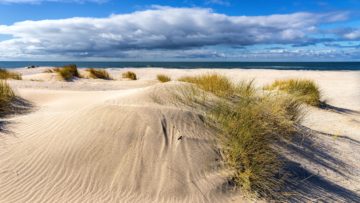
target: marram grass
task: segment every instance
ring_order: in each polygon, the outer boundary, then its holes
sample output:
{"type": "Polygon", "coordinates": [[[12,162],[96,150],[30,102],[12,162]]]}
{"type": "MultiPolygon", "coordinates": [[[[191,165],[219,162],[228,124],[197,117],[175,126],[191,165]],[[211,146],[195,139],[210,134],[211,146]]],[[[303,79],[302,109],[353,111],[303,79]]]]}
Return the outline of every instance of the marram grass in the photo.
{"type": "Polygon", "coordinates": [[[171,81],[171,78],[169,76],[162,74],[158,74],[157,77],[158,81],[162,82],[162,83],[171,81]]]}
{"type": "Polygon", "coordinates": [[[72,64],[61,67],[52,69],[48,69],[43,72],[50,73],[55,72],[59,74],[61,78],[67,81],[71,81],[72,80],[76,77],[80,78],[80,74],[79,73],[76,65],[75,64],[72,64]]]}
{"type": "Polygon", "coordinates": [[[15,97],[15,95],[13,91],[9,85],[8,85],[6,81],[2,80],[0,80],[0,115],[1,117],[5,115],[6,113],[11,111],[11,104],[15,97]]]}
{"type": "Polygon", "coordinates": [[[106,70],[100,69],[88,68],[90,69],[86,69],[87,72],[88,70],[90,77],[90,78],[99,79],[101,79],[110,80],[111,78],[109,74],[106,70]]]}
{"type": "Polygon", "coordinates": [[[309,105],[316,106],[320,106],[321,102],[320,100],[321,94],[320,90],[318,86],[314,81],[305,79],[290,79],[286,80],[277,80],[273,83],[264,87],[265,90],[277,90],[282,91],[289,94],[293,96],[298,100],[309,105]]]}
{"type": "Polygon", "coordinates": [[[7,69],[0,69],[0,79],[4,80],[9,79],[21,80],[22,78],[21,74],[16,72],[5,70],[7,69]]]}
{"type": "Polygon", "coordinates": [[[224,160],[227,165],[233,172],[231,178],[232,182],[245,194],[252,196],[264,197],[270,199],[278,199],[282,196],[279,192],[283,185],[285,177],[281,172],[283,168],[283,163],[278,152],[273,148],[278,140],[291,138],[296,131],[296,126],[302,116],[301,106],[298,101],[286,95],[279,94],[265,93],[255,87],[253,81],[234,84],[226,77],[216,74],[207,74],[194,77],[184,77],[179,80],[192,83],[201,89],[212,93],[218,96],[218,99],[209,106],[206,111],[207,120],[214,124],[220,133],[218,137],[220,144],[224,160]]]}
{"type": "Polygon", "coordinates": [[[127,71],[127,72],[122,73],[122,78],[126,78],[132,80],[137,80],[137,76],[134,72],[130,71],[127,71]]]}
{"type": "Polygon", "coordinates": [[[179,78],[178,80],[184,82],[192,83],[204,90],[212,93],[216,95],[217,96],[228,96],[232,94],[234,90],[234,87],[232,82],[226,77],[225,76],[214,73],[215,74],[207,74],[196,76],[187,76],[179,78]]]}

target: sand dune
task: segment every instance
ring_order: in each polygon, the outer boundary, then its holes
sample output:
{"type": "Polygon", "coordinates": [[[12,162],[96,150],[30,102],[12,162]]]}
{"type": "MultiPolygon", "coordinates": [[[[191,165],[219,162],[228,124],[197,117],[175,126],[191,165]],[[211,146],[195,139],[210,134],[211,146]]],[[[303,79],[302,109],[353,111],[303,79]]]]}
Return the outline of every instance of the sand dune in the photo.
{"type": "Polygon", "coordinates": [[[219,166],[219,157],[214,146],[214,137],[196,113],[169,106],[160,106],[148,99],[147,105],[143,105],[144,99],[137,102],[130,98],[140,98],[144,95],[152,94],[155,88],[107,92],[99,95],[92,92],[87,94],[70,92],[57,92],[46,90],[35,92],[36,98],[26,92],[21,94],[44,107],[35,113],[16,119],[16,124],[10,126],[16,137],[8,137],[1,141],[7,143],[1,148],[0,161],[0,190],[2,202],[126,202],[161,202],[176,201],[206,202],[224,200],[221,189],[226,180],[219,166]]]}
{"type": "MultiPolygon", "coordinates": [[[[21,69],[24,75],[25,81],[10,81],[11,86],[16,89],[18,95],[33,103],[35,109],[30,113],[7,118],[0,132],[0,202],[187,202],[244,202],[239,193],[232,194],[230,190],[226,190],[228,172],[222,166],[215,140],[217,134],[204,124],[202,117],[195,111],[191,111],[187,108],[172,104],[170,95],[182,84],[175,82],[159,84],[155,81],[156,74],[166,72],[174,78],[189,74],[208,72],[210,70],[173,70],[153,69],[135,69],[139,74],[140,81],[108,81],[81,79],[70,83],[47,79],[43,82],[31,81],[38,77],[45,77],[40,69],[28,70],[21,69]]],[[[360,196],[357,184],[360,176],[359,137],[360,108],[357,78],[359,72],[305,72],[301,76],[312,78],[318,82],[330,104],[337,108],[325,110],[310,108],[303,125],[316,131],[317,141],[308,148],[302,144],[298,146],[306,155],[293,152],[288,156],[313,178],[304,179],[303,200],[313,201],[318,198],[327,201],[358,201],[360,196]],[[326,156],[317,154],[316,142],[327,148],[322,151],[326,156]],[[333,160],[343,160],[338,163],[333,160]],[[342,170],[343,174],[337,173],[342,170]]],[[[293,77],[299,75],[298,71],[232,70],[219,70],[235,80],[256,78],[259,85],[264,84],[277,78],[293,77]]],[[[110,70],[115,79],[122,71],[110,70]]]]}

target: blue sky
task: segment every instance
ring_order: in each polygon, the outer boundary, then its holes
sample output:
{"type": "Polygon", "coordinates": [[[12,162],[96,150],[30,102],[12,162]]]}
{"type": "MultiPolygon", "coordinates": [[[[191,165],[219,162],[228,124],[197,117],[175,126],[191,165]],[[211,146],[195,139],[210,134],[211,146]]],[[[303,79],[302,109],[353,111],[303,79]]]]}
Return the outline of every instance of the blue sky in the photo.
{"type": "Polygon", "coordinates": [[[128,0],[0,0],[0,60],[109,60],[113,61],[122,60],[172,60],[176,61],[185,60],[251,61],[360,61],[360,0],[312,0],[307,1],[293,0],[186,0],[173,1],[155,0],[142,1],[128,0]]]}

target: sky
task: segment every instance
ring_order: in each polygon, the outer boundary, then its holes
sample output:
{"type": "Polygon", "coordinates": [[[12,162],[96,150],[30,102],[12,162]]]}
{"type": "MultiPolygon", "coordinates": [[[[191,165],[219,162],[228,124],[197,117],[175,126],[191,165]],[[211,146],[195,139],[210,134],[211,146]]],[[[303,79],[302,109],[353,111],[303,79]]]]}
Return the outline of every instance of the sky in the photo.
{"type": "Polygon", "coordinates": [[[159,0],[0,0],[0,60],[39,60],[43,61],[62,60],[101,61],[360,61],[360,0],[175,0],[169,1],[159,0]]]}

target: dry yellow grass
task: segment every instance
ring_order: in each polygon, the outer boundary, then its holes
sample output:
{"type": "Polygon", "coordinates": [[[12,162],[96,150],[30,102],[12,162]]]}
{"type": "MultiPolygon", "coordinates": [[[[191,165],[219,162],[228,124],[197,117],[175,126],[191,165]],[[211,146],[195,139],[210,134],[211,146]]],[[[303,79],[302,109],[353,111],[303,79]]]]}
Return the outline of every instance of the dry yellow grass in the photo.
{"type": "Polygon", "coordinates": [[[283,166],[282,162],[277,151],[272,148],[277,140],[290,138],[296,131],[296,126],[301,118],[300,103],[288,96],[276,94],[260,94],[258,89],[256,89],[252,81],[248,82],[242,82],[236,85],[232,84],[229,79],[223,76],[215,74],[210,74],[194,77],[189,77],[181,78],[181,81],[191,82],[203,90],[213,93],[221,98],[207,109],[206,114],[209,121],[213,122],[221,134],[219,138],[225,161],[230,168],[234,172],[231,179],[240,189],[244,193],[272,199],[278,199],[281,195],[277,193],[283,185],[284,178],[280,172],[283,166]]]}
{"type": "Polygon", "coordinates": [[[218,96],[228,96],[234,93],[234,87],[232,83],[229,79],[224,76],[217,74],[203,74],[205,75],[194,76],[190,76],[182,77],[178,79],[179,81],[191,83],[195,84],[199,87],[204,90],[212,93],[218,96]]]}
{"type": "Polygon", "coordinates": [[[170,80],[172,79],[168,76],[163,74],[158,74],[157,77],[158,80],[163,83],[166,82],[172,81],[170,80]]]}
{"type": "Polygon", "coordinates": [[[318,86],[315,82],[311,80],[301,79],[289,79],[287,80],[277,80],[273,83],[264,87],[264,89],[269,90],[279,90],[287,93],[294,96],[295,98],[304,103],[314,106],[319,106],[321,103],[320,99],[321,95],[321,93],[318,86]]]}
{"type": "Polygon", "coordinates": [[[74,78],[75,77],[80,78],[80,74],[79,73],[76,65],[75,64],[72,64],[61,67],[52,69],[47,69],[43,72],[48,73],[53,73],[55,72],[59,74],[64,80],[69,81],[73,80],[74,78]]]}
{"type": "Polygon", "coordinates": [[[101,79],[110,80],[111,78],[109,74],[106,70],[102,69],[98,69],[90,68],[85,70],[88,71],[90,75],[90,78],[99,79],[101,79]]]}
{"type": "Polygon", "coordinates": [[[22,78],[21,74],[16,72],[9,71],[5,69],[0,69],[0,79],[10,79],[21,80],[22,78]]]}
{"type": "Polygon", "coordinates": [[[137,80],[137,76],[134,72],[130,71],[128,71],[123,73],[122,74],[122,78],[127,78],[131,80],[137,80]]]}
{"type": "Polygon", "coordinates": [[[5,114],[11,110],[11,103],[15,97],[15,95],[13,91],[9,85],[4,80],[0,80],[0,116],[4,116],[5,114]]]}

